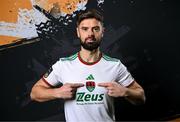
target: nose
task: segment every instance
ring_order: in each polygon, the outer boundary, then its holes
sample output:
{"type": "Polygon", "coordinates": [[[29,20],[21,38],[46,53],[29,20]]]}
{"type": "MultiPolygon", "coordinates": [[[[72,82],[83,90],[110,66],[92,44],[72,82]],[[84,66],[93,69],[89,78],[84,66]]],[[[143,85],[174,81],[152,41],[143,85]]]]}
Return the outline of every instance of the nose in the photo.
{"type": "Polygon", "coordinates": [[[93,29],[89,29],[88,34],[88,36],[91,36],[89,37],[94,36],[94,34],[93,29]]]}

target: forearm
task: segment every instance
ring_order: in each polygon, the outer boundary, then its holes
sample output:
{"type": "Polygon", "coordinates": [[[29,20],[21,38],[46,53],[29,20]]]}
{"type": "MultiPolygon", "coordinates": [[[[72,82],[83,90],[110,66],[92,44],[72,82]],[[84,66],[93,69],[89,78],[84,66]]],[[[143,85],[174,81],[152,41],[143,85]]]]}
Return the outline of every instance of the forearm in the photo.
{"type": "Polygon", "coordinates": [[[140,88],[136,89],[131,89],[127,88],[127,91],[125,97],[127,100],[133,104],[137,105],[138,104],[143,104],[145,101],[145,97],[144,90],[140,88]]]}
{"type": "Polygon", "coordinates": [[[45,88],[47,87],[36,85],[38,86],[35,86],[33,87],[30,95],[32,100],[39,101],[37,102],[42,102],[56,99],[57,98],[55,92],[55,90],[58,88],[51,89],[53,88],[45,88]]]}

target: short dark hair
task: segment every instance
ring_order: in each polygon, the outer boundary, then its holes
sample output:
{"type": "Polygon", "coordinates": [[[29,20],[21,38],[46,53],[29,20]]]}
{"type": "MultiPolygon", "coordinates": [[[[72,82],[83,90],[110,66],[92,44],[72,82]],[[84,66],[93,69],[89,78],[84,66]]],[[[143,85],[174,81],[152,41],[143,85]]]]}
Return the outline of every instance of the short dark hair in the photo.
{"type": "Polygon", "coordinates": [[[98,10],[94,9],[90,9],[88,10],[86,9],[85,11],[81,11],[77,16],[77,22],[76,23],[78,27],[79,25],[80,24],[82,20],[92,18],[94,18],[99,21],[103,24],[103,16],[98,10]]]}

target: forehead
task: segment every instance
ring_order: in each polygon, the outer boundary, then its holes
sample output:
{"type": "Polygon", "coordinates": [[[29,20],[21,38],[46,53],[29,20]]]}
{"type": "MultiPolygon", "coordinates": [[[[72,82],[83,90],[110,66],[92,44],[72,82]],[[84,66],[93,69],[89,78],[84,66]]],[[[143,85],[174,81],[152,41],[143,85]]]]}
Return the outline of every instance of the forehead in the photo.
{"type": "Polygon", "coordinates": [[[85,27],[98,26],[102,26],[100,21],[97,20],[93,18],[90,18],[82,20],[80,24],[79,23],[79,27],[85,26],[85,27]]]}

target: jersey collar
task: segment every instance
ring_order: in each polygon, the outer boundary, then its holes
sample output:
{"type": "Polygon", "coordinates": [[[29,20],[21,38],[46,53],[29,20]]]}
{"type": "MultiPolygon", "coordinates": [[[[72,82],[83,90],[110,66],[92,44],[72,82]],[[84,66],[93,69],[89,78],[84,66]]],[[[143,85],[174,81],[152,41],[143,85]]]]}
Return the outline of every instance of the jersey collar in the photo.
{"type": "Polygon", "coordinates": [[[78,58],[80,61],[82,63],[86,65],[93,65],[97,63],[101,60],[102,54],[101,52],[98,59],[98,60],[94,62],[87,62],[82,59],[80,55],[80,52],[78,52],[78,58]]]}

